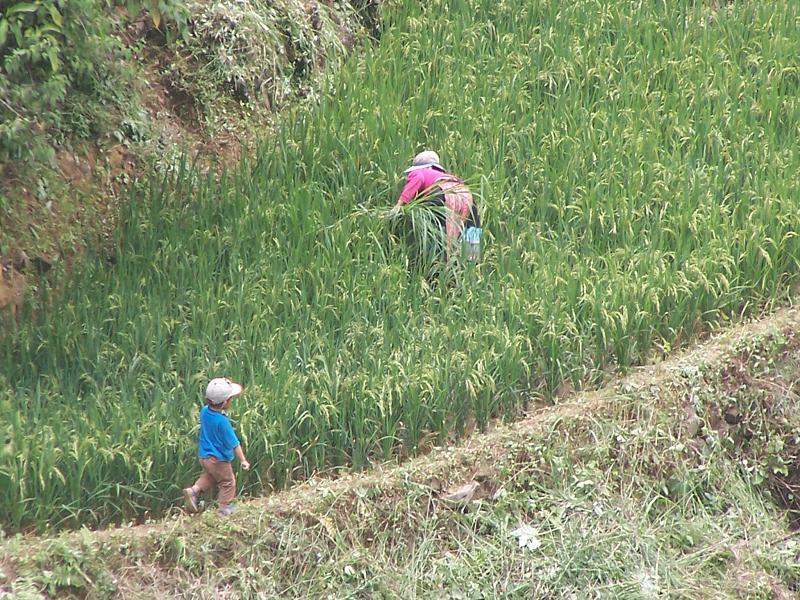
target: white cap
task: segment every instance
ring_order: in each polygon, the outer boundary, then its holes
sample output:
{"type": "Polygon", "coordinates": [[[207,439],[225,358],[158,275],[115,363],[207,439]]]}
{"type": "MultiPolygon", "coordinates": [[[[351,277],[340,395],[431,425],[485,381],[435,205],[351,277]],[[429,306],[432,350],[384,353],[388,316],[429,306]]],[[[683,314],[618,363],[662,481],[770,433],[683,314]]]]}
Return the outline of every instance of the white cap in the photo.
{"type": "Polygon", "coordinates": [[[206,398],[210,401],[212,405],[218,405],[222,404],[231,398],[237,396],[243,392],[243,386],[234,382],[227,378],[213,378],[208,384],[206,390],[206,398]]]}
{"type": "Polygon", "coordinates": [[[405,170],[406,173],[419,169],[434,166],[442,169],[439,156],[435,151],[429,150],[425,150],[425,151],[418,153],[414,158],[412,162],[412,166],[405,170]]]}

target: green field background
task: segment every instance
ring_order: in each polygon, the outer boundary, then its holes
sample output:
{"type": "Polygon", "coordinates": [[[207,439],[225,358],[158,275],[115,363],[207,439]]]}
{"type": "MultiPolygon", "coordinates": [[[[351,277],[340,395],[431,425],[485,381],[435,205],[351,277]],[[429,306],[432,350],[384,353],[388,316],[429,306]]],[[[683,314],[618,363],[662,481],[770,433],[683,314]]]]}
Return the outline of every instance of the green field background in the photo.
{"type": "Polygon", "coordinates": [[[325,468],[346,465],[358,468],[438,442],[499,415],[513,416],[533,401],[552,401],[561,382],[590,387],[615,372],[687,343],[701,332],[787,299],[797,286],[799,266],[800,6],[795,2],[672,2],[435,0],[394,6],[382,39],[326,82],[319,97],[286,116],[284,125],[234,172],[205,176],[184,165],[133,190],[120,221],[114,267],[98,256],[72,275],[61,297],[21,328],[7,327],[0,346],[0,526],[9,531],[95,525],[164,513],[196,475],[197,415],[208,378],[225,375],[243,383],[247,390],[230,411],[254,470],[238,479],[246,493],[260,493],[325,468]],[[477,266],[451,264],[435,286],[409,265],[407,248],[393,236],[383,208],[393,204],[411,157],[424,147],[438,150],[445,165],[469,181],[484,215],[483,261],[477,266]]]}

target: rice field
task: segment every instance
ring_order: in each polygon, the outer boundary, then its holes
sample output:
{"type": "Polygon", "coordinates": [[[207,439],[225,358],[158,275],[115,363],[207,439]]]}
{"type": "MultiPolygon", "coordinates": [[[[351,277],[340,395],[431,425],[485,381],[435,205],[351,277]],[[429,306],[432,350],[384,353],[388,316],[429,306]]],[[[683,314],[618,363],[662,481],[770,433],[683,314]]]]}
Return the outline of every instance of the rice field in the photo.
{"type": "Polygon", "coordinates": [[[92,526],[162,514],[196,475],[197,414],[208,378],[225,375],[245,384],[245,396],[234,401],[231,416],[254,469],[238,476],[246,493],[257,494],[334,466],[357,467],[411,453],[500,415],[512,417],[533,401],[552,401],[561,383],[592,387],[612,373],[684,344],[703,331],[788,298],[800,279],[800,155],[800,5],[794,2],[599,1],[434,0],[424,3],[397,2],[380,44],[347,64],[326,85],[318,101],[288,115],[282,128],[234,172],[204,177],[185,164],[132,190],[118,233],[116,263],[111,269],[100,256],[74,273],[55,305],[19,328],[8,325],[0,344],[0,524],[7,531],[92,526]],[[482,262],[475,266],[452,261],[433,280],[410,263],[410,250],[387,215],[412,156],[424,147],[438,150],[445,165],[469,181],[481,205],[484,233],[482,262]]]}

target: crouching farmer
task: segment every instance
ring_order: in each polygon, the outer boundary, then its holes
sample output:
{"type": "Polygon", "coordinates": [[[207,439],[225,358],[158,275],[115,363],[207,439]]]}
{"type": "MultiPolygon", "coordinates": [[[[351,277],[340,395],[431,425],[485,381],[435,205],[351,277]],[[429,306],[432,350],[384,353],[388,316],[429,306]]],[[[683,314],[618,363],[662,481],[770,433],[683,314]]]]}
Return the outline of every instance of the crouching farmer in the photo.
{"type": "Polygon", "coordinates": [[[188,512],[198,512],[198,495],[216,486],[218,486],[218,515],[227,516],[233,512],[234,507],[232,503],[236,492],[236,482],[232,467],[234,454],[240,460],[243,470],[249,470],[250,464],[245,457],[240,443],[228,418],[224,413],[229,408],[232,399],[243,392],[243,386],[226,378],[215,378],[209,382],[206,391],[206,403],[200,412],[200,425],[198,451],[199,460],[203,473],[192,486],[183,490],[186,505],[188,512]]]}

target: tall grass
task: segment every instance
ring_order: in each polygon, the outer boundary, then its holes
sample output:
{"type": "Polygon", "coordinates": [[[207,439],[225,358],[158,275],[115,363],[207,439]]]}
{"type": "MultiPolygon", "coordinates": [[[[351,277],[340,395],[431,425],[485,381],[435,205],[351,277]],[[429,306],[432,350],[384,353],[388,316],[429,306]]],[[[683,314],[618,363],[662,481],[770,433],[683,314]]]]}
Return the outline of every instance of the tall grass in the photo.
{"type": "Polygon", "coordinates": [[[239,480],[253,494],[333,465],[355,466],[409,452],[499,414],[513,415],[532,399],[550,398],[562,381],[591,386],[608,370],[641,363],[655,347],[677,347],[703,330],[785,298],[797,282],[800,253],[796,140],[800,123],[800,38],[795,35],[800,9],[795,3],[742,1],[714,9],[701,2],[597,2],[442,0],[402,4],[379,45],[341,71],[317,107],[301,109],[236,172],[202,178],[187,166],[132,193],[118,234],[116,266],[90,261],[70,282],[53,312],[4,336],[0,348],[0,410],[6,441],[0,454],[0,523],[9,530],[105,523],[163,511],[196,474],[196,415],[207,378],[225,374],[246,384],[231,413],[254,468],[239,480]],[[470,178],[481,199],[485,246],[479,267],[445,272],[452,284],[433,285],[409,265],[409,254],[376,211],[393,203],[410,156],[423,147],[436,148],[455,173],[470,178]]]}

